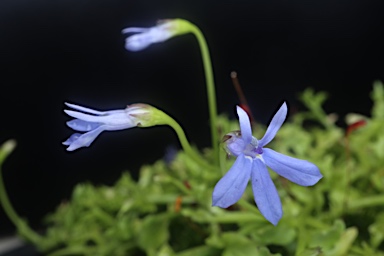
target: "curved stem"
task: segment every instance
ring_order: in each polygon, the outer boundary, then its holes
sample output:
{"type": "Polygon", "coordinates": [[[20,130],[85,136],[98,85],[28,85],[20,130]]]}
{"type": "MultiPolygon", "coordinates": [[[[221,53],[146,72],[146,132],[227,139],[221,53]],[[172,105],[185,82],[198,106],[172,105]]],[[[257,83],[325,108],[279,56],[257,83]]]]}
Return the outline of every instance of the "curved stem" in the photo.
{"type": "Polygon", "coordinates": [[[205,39],[202,33],[198,27],[191,23],[190,26],[190,32],[194,34],[196,37],[200,47],[203,63],[206,80],[207,91],[209,111],[210,117],[212,146],[214,154],[214,160],[217,166],[219,166],[219,143],[217,133],[217,114],[216,97],[215,86],[213,76],[212,64],[211,61],[208,47],[205,39]]]}
{"type": "Polygon", "coordinates": [[[371,207],[378,206],[382,206],[384,203],[384,195],[372,195],[374,196],[366,197],[365,197],[361,200],[351,200],[348,204],[348,210],[353,210],[371,207]]]}
{"type": "Polygon", "coordinates": [[[179,139],[181,145],[186,154],[187,154],[194,159],[197,163],[201,164],[202,167],[204,167],[208,169],[214,169],[214,167],[204,160],[190,145],[183,130],[179,124],[172,118],[168,116],[168,120],[167,120],[166,124],[173,128],[177,135],[179,139]]]}
{"type": "Polygon", "coordinates": [[[36,245],[38,245],[42,238],[34,231],[29,227],[25,220],[24,220],[17,214],[9,200],[9,198],[5,188],[2,172],[2,166],[3,162],[12,149],[10,151],[4,148],[8,147],[7,143],[16,143],[13,141],[8,141],[2,145],[0,156],[0,202],[5,212],[8,217],[16,227],[19,233],[28,240],[36,245]]]}

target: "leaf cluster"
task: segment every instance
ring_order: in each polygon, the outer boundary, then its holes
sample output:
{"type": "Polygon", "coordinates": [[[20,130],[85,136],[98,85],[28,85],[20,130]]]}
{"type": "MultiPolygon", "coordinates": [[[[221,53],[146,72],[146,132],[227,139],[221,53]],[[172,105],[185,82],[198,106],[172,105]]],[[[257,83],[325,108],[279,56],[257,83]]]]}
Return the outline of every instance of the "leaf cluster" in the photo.
{"type": "MultiPolygon", "coordinates": [[[[160,160],[151,165],[142,166],[138,180],[134,180],[126,171],[113,186],[96,186],[89,183],[77,184],[69,201],[62,203],[46,220],[47,227],[45,238],[36,246],[46,253],[52,255],[151,255],[198,256],[285,255],[307,256],[314,255],[384,255],[384,88],[380,82],[375,82],[371,96],[373,103],[371,116],[367,117],[352,113],[347,116],[348,130],[337,126],[335,115],[326,113],[322,107],[327,97],[325,92],[315,92],[310,89],[305,90],[299,97],[308,110],[291,115],[272,142],[267,146],[279,152],[315,163],[325,177],[313,187],[300,187],[271,172],[272,176],[282,200],[284,216],[276,227],[265,220],[255,206],[250,185],[240,202],[227,209],[211,207],[211,196],[214,185],[232,164],[234,159],[227,159],[223,150],[220,169],[206,170],[182,151],[175,153],[170,161],[160,160]]],[[[218,130],[221,134],[238,129],[238,122],[221,115],[218,119],[218,130]]],[[[258,123],[254,136],[260,139],[266,127],[258,123]]],[[[200,155],[208,162],[212,161],[212,151],[207,149],[200,155]]]]}

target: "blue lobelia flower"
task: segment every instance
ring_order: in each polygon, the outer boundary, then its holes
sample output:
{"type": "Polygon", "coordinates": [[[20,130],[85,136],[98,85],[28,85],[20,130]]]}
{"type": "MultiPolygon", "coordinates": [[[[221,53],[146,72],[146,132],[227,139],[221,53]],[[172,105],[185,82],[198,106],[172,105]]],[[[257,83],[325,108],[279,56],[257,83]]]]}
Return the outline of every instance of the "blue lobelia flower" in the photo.
{"type": "Polygon", "coordinates": [[[148,125],[148,119],[153,111],[151,106],[144,104],[135,104],[129,105],[126,109],[106,111],[99,111],[68,103],[64,103],[69,107],[78,111],[68,110],[64,110],[64,112],[75,119],[68,121],[67,125],[74,130],[87,133],[73,133],[67,140],[62,143],[68,147],[67,150],[72,151],[82,147],[88,147],[102,131],[110,131],[126,129],[137,126],[148,125]]]}
{"type": "Polygon", "coordinates": [[[237,113],[239,117],[240,127],[240,131],[231,132],[224,136],[223,140],[225,141],[228,153],[238,157],[230,169],[219,181],[214,188],[212,199],[212,205],[226,208],[237,202],[241,197],[245,190],[249,180],[251,180],[254,198],[259,210],[264,217],[274,225],[277,225],[283,214],[281,202],[276,188],[268,172],[267,166],[280,175],[293,182],[302,186],[311,186],[317,183],[323,177],[317,166],[310,162],[290,157],[268,148],[264,148],[275,136],[286,118],[287,112],[287,106],[284,102],[273,118],[263,138],[259,140],[252,136],[251,124],[247,113],[237,105],[237,113]]]}
{"type": "Polygon", "coordinates": [[[180,19],[166,19],[164,20],[160,20],[157,25],[149,28],[133,27],[126,28],[122,30],[122,34],[133,34],[126,38],[125,44],[125,48],[130,51],[141,51],[149,46],[154,43],[158,43],[163,42],[175,36],[182,34],[187,33],[190,26],[188,22],[184,20],[180,19]]]}
{"type": "Polygon", "coordinates": [[[125,49],[132,51],[139,51],[145,48],[154,43],[162,42],[170,38],[174,35],[173,24],[170,22],[165,22],[150,28],[146,28],[132,27],[123,29],[122,34],[137,33],[126,38],[125,49]]]}

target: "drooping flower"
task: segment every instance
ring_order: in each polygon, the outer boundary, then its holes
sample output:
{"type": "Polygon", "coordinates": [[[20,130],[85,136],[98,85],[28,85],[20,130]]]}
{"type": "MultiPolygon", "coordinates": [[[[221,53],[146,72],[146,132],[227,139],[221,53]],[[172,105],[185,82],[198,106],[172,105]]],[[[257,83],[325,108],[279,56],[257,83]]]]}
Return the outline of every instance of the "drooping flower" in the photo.
{"type": "Polygon", "coordinates": [[[224,140],[229,153],[237,157],[233,165],[227,173],[219,180],[214,189],[212,197],[212,205],[226,208],[234,204],[240,199],[244,192],[250,179],[251,181],[255,202],[263,216],[274,225],[277,225],[283,214],[281,202],[276,188],[272,180],[268,171],[267,166],[281,176],[293,182],[302,186],[311,186],[317,183],[323,177],[317,166],[310,162],[287,156],[268,148],[264,148],[275,136],[286,118],[287,112],[287,106],[284,102],[273,118],[263,138],[259,140],[252,136],[251,124],[247,113],[237,105],[237,113],[239,117],[240,127],[240,131],[231,132],[224,136],[224,140]]]}
{"type": "Polygon", "coordinates": [[[187,21],[179,19],[166,19],[158,22],[158,25],[149,28],[131,27],[123,29],[122,32],[124,34],[134,34],[126,38],[125,48],[130,51],[138,51],[142,50],[146,48],[150,45],[154,43],[159,43],[167,40],[170,38],[180,34],[187,33],[187,29],[188,25],[187,21]]]}
{"type": "Polygon", "coordinates": [[[119,110],[103,111],[99,111],[76,105],[68,103],[64,103],[69,107],[74,109],[77,111],[69,110],[64,110],[64,112],[75,119],[68,121],[67,125],[74,130],[86,133],[73,133],[67,140],[62,143],[68,147],[67,150],[72,151],[82,147],[88,147],[101,132],[119,130],[131,128],[137,126],[152,126],[151,118],[156,109],[146,104],[134,104],[127,106],[127,108],[119,110]]]}

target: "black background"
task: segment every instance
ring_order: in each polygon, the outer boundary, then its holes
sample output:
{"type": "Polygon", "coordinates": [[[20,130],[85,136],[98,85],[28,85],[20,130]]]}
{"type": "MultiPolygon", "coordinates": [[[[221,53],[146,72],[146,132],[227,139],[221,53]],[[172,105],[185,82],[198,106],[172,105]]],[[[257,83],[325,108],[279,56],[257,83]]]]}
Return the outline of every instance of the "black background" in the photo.
{"type": "MultiPolygon", "coordinates": [[[[17,212],[28,219],[34,228],[39,228],[45,214],[53,210],[63,200],[69,197],[73,186],[79,182],[90,181],[96,184],[111,184],[119,178],[122,172],[128,170],[135,174],[141,164],[149,164],[164,156],[166,147],[170,145],[178,146],[178,141],[172,130],[167,127],[160,127],[102,133],[89,148],[83,148],[74,152],[67,152],[61,143],[73,132],[64,125],[70,118],[63,113],[65,101],[101,110],[121,109],[127,104],[142,102],[151,104],[164,110],[181,123],[192,142],[200,148],[210,146],[209,123],[204,75],[198,45],[193,35],[185,35],[151,47],[141,52],[129,52],[125,50],[122,29],[131,26],[152,27],[159,18],[184,18],[196,24],[204,33],[210,47],[217,89],[218,111],[235,118],[234,107],[238,100],[229,75],[232,70],[238,71],[240,81],[257,121],[266,124],[284,99],[292,108],[301,109],[296,94],[308,87],[327,91],[330,97],[324,108],[329,112],[337,112],[341,117],[347,112],[357,112],[368,115],[371,107],[370,93],[373,81],[384,80],[384,64],[383,1],[332,0],[320,1],[249,1],[170,1],[60,0],[52,1],[2,0],[0,4],[0,96],[1,112],[0,143],[12,137],[17,140],[17,148],[4,164],[3,173],[9,196],[17,212]]],[[[13,232],[13,226],[0,208],[0,234],[13,232]]]]}

